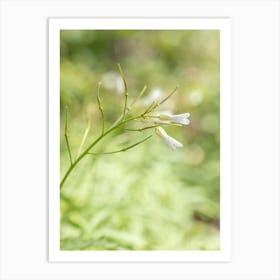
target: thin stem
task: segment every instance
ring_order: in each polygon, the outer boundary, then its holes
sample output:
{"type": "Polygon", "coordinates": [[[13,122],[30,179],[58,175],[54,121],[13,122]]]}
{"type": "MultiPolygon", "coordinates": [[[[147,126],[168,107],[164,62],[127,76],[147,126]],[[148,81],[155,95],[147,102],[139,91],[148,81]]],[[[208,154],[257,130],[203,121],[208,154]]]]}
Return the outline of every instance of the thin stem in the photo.
{"type": "Polygon", "coordinates": [[[145,92],[147,88],[147,86],[145,85],[142,90],[136,98],[135,98],[127,109],[128,111],[132,109],[133,105],[142,97],[145,92]]]}
{"type": "Polygon", "coordinates": [[[100,92],[101,82],[99,82],[98,87],[97,98],[100,114],[101,112],[102,124],[102,128],[101,132],[102,131],[101,133],[103,136],[104,132],[104,126],[105,128],[104,121],[105,123],[104,118],[104,113],[103,108],[101,104],[100,96],[100,92]]]}
{"type": "Polygon", "coordinates": [[[120,64],[118,62],[117,66],[124,84],[125,90],[125,98],[124,105],[123,114],[121,119],[124,119],[126,114],[127,108],[128,92],[127,84],[125,78],[123,71],[120,64]]]}
{"type": "Polygon", "coordinates": [[[66,104],[65,109],[65,130],[64,134],[66,142],[68,154],[69,156],[71,166],[73,164],[71,152],[69,141],[68,136],[69,138],[68,131],[68,107],[66,104]]]}
{"type": "Polygon", "coordinates": [[[109,154],[113,154],[123,152],[128,150],[146,141],[154,135],[151,135],[147,137],[127,147],[123,148],[122,149],[110,152],[96,153],[89,153],[87,154],[94,155],[98,155],[109,154]]]}
{"type": "MultiPolygon", "coordinates": [[[[104,125],[104,114],[99,95],[100,84],[98,90],[98,98],[97,96],[100,111],[102,116],[102,131],[101,135],[94,140],[76,159],[73,163],[72,158],[68,137],[68,125],[67,106],[66,109],[66,114],[65,137],[70,160],[71,164],[60,183],[60,188],[61,190],[66,180],[72,171],[75,167],[90,151],[97,143],[107,135],[113,131],[119,128],[128,122],[142,118],[146,118],[145,114],[151,112],[157,107],[162,104],[173,95],[177,91],[177,87],[165,98],[160,102],[154,102],[147,108],[145,112],[139,115],[125,119],[127,109],[127,105],[128,93],[127,86],[122,69],[121,68],[120,64],[118,64],[118,67],[125,86],[125,101],[124,106],[123,113],[119,119],[105,132],[104,125]]],[[[130,146],[117,151],[109,152],[110,154],[113,153],[124,151],[128,149],[132,148],[141,143],[149,139],[152,136],[150,136],[130,146]]],[[[142,130],[159,126],[159,125],[142,128],[142,130]]],[[[145,86],[140,94],[145,91],[145,86]]]]}
{"type": "Polygon", "coordinates": [[[160,118],[160,116],[146,115],[144,116],[147,118],[160,118]]]}
{"type": "Polygon", "coordinates": [[[88,119],[88,124],[83,136],[81,143],[78,150],[77,157],[76,157],[77,159],[80,154],[83,146],[90,130],[91,123],[89,117],[88,119]]]}
{"type": "Polygon", "coordinates": [[[160,102],[156,102],[155,101],[154,106],[151,106],[154,104],[152,103],[149,107],[145,112],[144,114],[150,113],[151,112],[156,108],[168,100],[177,90],[179,86],[176,86],[174,90],[166,97],[161,101],[160,102]]]}
{"type": "Polygon", "coordinates": [[[179,86],[177,85],[173,91],[165,98],[158,104],[160,105],[162,104],[171,97],[177,90],[179,86]]]}
{"type": "Polygon", "coordinates": [[[92,143],[89,146],[73,163],[69,168],[65,174],[60,184],[60,188],[61,190],[66,180],[73,169],[80,161],[89,151],[92,147],[96,144],[106,135],[114,129],[112,128],[113,129],[109,130],[102,135],[101,135],[92,143]]]}
{"type": "Polygon", "coordinates": [[[152,111],[153,109],[154,108],[158,106],[158,102],[154,101],[147,107],[147,108],[142,115],[144,116],[146,114],[152,111]]]}
{"type": "Polygon", "coordinates": [[[159,126],[163,124],[159,124],[157,125],[149,126],[141,128],[135,129],[126,129],[124,130],[131,131],[136,131],[143,132],[141,131],[145,130],[158,127],[159,126]]]}
{"type": "Polygon", "coordinates": [[[107,135],[116,129],[117,129],[126,123],[140,118],[142,116],[140,115],[141,116],[132,117],[122,121],[115,125],[110,128],[92,142],[84,151],[73,163],[66,172],[60,184],[60,188],[61,190],[66,180],[74,168],[81,160],[84,156],[88,154],[91,149],[102,139],[107,135]]]}
{"type": "Polygon", "coordinates": [[[110,129],[120,124],[132,121],[143,117],[142,115],[142,114],[135,117],[128,118],[123,121],[121,120],[122,116],[119,117],[113,124],[109,129],[110,129]]]}
{"type": "Polygon", "coordinates": [[[131,129],[124,129],[127,131],[136,131],[143,132],[141,131],[145,130],[158,127],[161,126],[182,126],[181,124],[173,123],[167,123],[161,122],[159,123],[151,126],[141,127],[143,128],[131,129]]]}

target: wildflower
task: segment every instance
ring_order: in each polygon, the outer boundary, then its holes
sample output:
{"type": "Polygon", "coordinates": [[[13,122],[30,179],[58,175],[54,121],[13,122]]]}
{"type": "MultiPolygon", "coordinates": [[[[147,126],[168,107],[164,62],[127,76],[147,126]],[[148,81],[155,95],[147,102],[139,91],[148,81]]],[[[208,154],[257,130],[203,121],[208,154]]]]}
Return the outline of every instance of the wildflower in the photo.
{"type": "Polygon", "coordinates": [[[167,134],[165,130],[161,127],[157,127],[155,130],[157,135],[161,137],[167,144],[172,150],[174,150],[178,147],[183,147],[182,143],[181,143],[167,134]]]}
{"type": "Polygon", "coordinates": [[[160,114],[159,119],[159,120],[164,121],[168,121],[174,123],[185,125],[187,125],[191,122],[190,121],[188,118],[190,115],[190,113],[186,113],[174,115],[167,113],[163,113],[165,114],[160,114]]]}

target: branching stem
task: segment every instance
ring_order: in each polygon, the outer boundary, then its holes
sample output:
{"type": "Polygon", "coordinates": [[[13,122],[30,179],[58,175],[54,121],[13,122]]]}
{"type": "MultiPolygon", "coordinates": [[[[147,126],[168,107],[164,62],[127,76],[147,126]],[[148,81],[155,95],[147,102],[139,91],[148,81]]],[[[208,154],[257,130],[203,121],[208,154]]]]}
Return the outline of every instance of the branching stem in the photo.
{"type": "Polygon", "coordinates": [[[125,98],[123,111],[122,118],[121,117],[122,121],[125,117],[127,111],[127,107],[128,93],[128,89],[124,74],[120,64],[117,65],[117,66],[124,84],[125,90],[125,98]]]}
{"type": "Polygon", "coordinates": [[[100,91],[101,84],[99,81],[98,87],[97,98],[100,114],[101,112],[102,126],[101,135],[105,134],[104,133],[105,123],[104,117],[104,113],[102,105],[101,106],[100,91]]]}
{"type": "Polygon", "coordinates": [[[83,136],[81,143],[79,147],[78,152],[76,157],[77,159],[80,154],[83,146],[85,142],[87,137],[90,130],[91,123],[89,118],[88,120],[88,124],[83,136]]]}
{"type": "Polygon", "coordinates": [[[126,129],[124,130],[131,131],[137,131],[141,132],[148,129],[155,128],[161,125],[162,124],[158,124],[158,125],[149,126],[136,129],[126,129]]]}
{"type": "Polygon", "coordinates": [[[147,88],[147,86],[145,85],[142,90],[139,94],[131,103],[129,107],[127,107],[128,112],[130,109],[131,111],[131,109],[136,102],[140,99],[145,92],[147,88]]]}
{"type": "Polygon", "coordinates": [[[145,114],[147,114],[155,110],[157,107],[161,105],[169,99],[177,90],[179,86],[176,86],[174,90],[166,97],[162,100],[163,101],[157,102],[153,101],[150,105],[146,110],[144,113],[145,114]]]}
{"type": "Polygon", "coordinates": [[[60,188],[61,190],[66,180],[74,168],[90,151],[95,145],[107,135],[113,131],[119,128],[126,123],[140,118],[141,116],[137,115],[139,116],[129,118],[122,121],[113,126],[106,131],[101,135],[94,140],[84,151],[70,166],[66,172],[60,184],[60,188]]]}
{"type": "MultiPolygon", "coordinates": [[[[94,155],[98,155],[89,151],[106,136],[115,130],[116,130],[125,124],[132,121],[141,119],[150,118],[157,118],[156,116],[152,116],[146,115],[162,104],[173,95],[176,91],[178,87],[177,87],[165,98],[160,102],[154,102],[150,104],[143,114],[137,115],[133,117],[126,118],[127,113],[137,100],[139,98],[143,95],[147,88],[145,85],[137,98],[132,102],[130,108],[127,107],[128,99],[128,90],[127,85],[122,68],[118,63],[118,68],[125,87],[124,104],[123,111],[121,115],[112,126],[105,131],[104,111],[101,102],[100,96],[100,92],[101,82],[98,86],[97,100],[102,120],[101,135],[94,140],[83,152],[81,152],[82,148],[88,134],[90,128],[89,124],[84,134],[77,157],[73,162],[68,136],[68,107],[65,108],[66,113],[65,132],[65,138],[70,161],[70,165],[61,181],[60,186],[61,190],[72,171],[77,165],[85,156],[89,154],[94,155]]],[[[152,137],[151,135],[129,146],[116,151],[100,153],[101,154],[112,154],[116,153],[123,152],[136,146],[142,143],[152,137]]],[[[134,129],[127,129],[125,130],[137,131],[141,131],[159,126],[160,124],[155,125],[133,130],[134,129]]]]}
{"type": "Polygon", "coordinates": [[[110,152],[96,153],[89,153],[87,154],[94,155],[102,155],[113,154],[123,152],[128,150],[146,141],[153,136],[151,135],[147,137],[127,147],[123,148],[122,149],[110,152]]]}
{"type": "Polygon", "coordinates": [[[73,163],[71,152],[69,141],[68,128],[68,106],[65,106],[65,130],[64,134],[66,142],[68,154],[69,155],[70,165],[74,164],[73,163]]]}

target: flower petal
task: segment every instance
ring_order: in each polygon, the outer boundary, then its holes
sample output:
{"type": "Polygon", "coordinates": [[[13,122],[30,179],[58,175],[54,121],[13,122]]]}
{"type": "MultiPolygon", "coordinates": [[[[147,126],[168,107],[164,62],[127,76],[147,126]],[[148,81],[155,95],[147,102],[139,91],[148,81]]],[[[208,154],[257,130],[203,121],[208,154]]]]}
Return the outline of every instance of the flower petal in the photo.
{"type": "Polygon", "coordinates": [[[169,121],[175,123],[181,124],[183,125],[187,125],[191,122],[190,121],[188,118],[190,115],[190,113],[176,114],[174,115],[166,113],[167,114],[160,114],[159,119],[163,121],[169,121]]]}
{"type": "Polygon", "coordinates": [[[172,150],[174,150],[178,147],[183,147],[183,144],[178,141],[172,137],[167,134],[165,130],[161,127],[158,127],[154,130],[156,130],[156,134],[162,138],[172,150]]]}
{"type": "Polygon", "coordinates": [[[183,147],[183,144],[178,141],[170,136],[166,135],[168,136],[164,139],[168,145],[172,150],[176,150],[177,147],[183,147]]]}

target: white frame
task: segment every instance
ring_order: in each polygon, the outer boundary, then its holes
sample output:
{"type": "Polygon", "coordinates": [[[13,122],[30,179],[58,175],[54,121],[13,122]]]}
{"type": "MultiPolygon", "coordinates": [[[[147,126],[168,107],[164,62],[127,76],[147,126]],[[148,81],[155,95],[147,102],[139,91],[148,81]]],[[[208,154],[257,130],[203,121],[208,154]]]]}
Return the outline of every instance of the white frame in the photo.
{"type": "Polygon", "coordinates": [[[0,223],[0,279],[6,280],[19,279],[37,280],[42,279],[82,279],[119,279],[126,280],[137,279],[242,280],[272,280],[280,279],[279,266],[280,262],[279,171],[279,110],[279,48],[280,21],[279,0],[167,0],[95,1],[63,0],[59,1],[47,0],[32,1],[28,0],[0,0],[0,58],[1,130],[0,223]],[[212,17],[230,17],[232,21],[232,192],[232,259],[230,263],[61,263],[48,263],[48,153],[48,34],[48,17],[81,17],[85,18],[112,17],[181,17],[191,18],[212,17]]]}
{"type": "Polygon", "coordinates": [[[182,18],[156,19],[149,18],[135,19],[57,19],[53,18],[49,20],[49,98],[49,160],[49,261],[71,261],[82,262],[87,261],[100,262],[109,261],[107,262],[122,261],[130,262],[149,261],[151,262],[162,261],[176,262],[181,261],[188,262],[207,261],[213,262],[222,261],[226,262],[231,260],[230,252],[231,242],[230,236],[231,230],[231,152],[231,77],[231,50],[230,19],[186,19],[182,18]],[[220,36],[220,137],[221,141],[220,152],[220,217],[221,221],[220,240],[220,250],[212,251],[171,251],[64,251],[60,250],[60,243],[59,197],[60,193],[59,184],[60,180],[59,167],[59,130],[60,120],[59,107],[60,85],[60,36],[60,30],[69,30],[74,30],[107,30],[120,30],[124,29],[139,30],[220,30],[220,36]]]}

